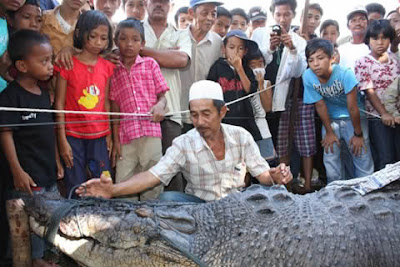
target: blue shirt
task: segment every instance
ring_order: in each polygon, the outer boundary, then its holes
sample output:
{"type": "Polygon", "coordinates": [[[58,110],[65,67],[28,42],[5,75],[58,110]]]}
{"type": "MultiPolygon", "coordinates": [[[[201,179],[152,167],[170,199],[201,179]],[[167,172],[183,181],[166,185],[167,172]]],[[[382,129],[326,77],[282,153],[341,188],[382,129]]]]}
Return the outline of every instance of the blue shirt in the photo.
{"type": "MultiPolygon", "coordinates": [[[[3,55],[7,48],[8,40],[8,34],[7,23],[5,19],[1,18],[0,19],[0,56],[4,56],[3,55]]],[[[1,77],[0,78],[0,92],[4,90],[7,86],[7,82],[1,77]]]]}
{"type": "MultiPolygon", "coordinates": [[[[307,104],[313,104],[323,99],[326,104],[330,118],[332,119],[349,118],[350,116],[347,107],[347,94],[356,89],[355,87],[359,83],[355,75],[353,70],[335,64],[330,78],[327,83],[321,84],[318,78],[311,69],[307,69],[303,74],[304,94],[303,102],[307,104]]],[[[361,97],[358,92],[358,106],[361,107],[361,97]]]]}

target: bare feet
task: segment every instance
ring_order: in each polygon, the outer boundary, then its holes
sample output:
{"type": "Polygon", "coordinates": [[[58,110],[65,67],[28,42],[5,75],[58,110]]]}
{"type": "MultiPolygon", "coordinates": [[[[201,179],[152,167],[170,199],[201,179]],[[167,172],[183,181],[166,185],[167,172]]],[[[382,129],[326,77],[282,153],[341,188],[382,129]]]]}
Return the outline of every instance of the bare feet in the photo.
{"type": "Polygon", "coordinates": [[[32,266],[35,267],[60,267],[59,265],[52,262],[49,262],[42,259],[33,259],[32,262],[32,266]]]}

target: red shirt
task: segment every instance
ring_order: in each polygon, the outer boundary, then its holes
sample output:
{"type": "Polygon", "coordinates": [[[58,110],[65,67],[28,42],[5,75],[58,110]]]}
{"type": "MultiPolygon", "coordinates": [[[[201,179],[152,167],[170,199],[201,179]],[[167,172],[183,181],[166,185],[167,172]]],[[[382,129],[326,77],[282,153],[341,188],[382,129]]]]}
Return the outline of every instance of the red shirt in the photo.
{"type": "MultiPolygon", "coordinates": [[[[168,92],[169,88],[164,78],[161,73],[158,63],[153,59],[149,57],[143,57],[137,56],[135,63],[130,70],[126,69],[121,63],[112,77],[110,84],[110,100],[114,100],[119,107],[121,112],[126,113],[149,113],[150,109],[158,102],[157,95],[164,92],[168,92]]],[[[144,136],[155,137],[161,137],[161,132],[160,123],[153,122],[148,119],[133,117],[126,117],[122,116],[120,124],[119,136],[121,144],[126,144],[133,140],[144,136]],[[127,118],[127,120],[122,119],[127,118]]]]}
{"type": "MultiPolygon", "coordinates": [[[[68,70],[55,66],[61,77],[67,80],[67,89],[65,99],[65,110],[105,112],[105,101],[108,96],[106,90],[109,79],[113,73],[115,66],[111,63],[99,56],[96,65],[86,65],[75,57],[73,57],[73,70],[68,70]]],[[[107,115],[98,115],[90,114],[65,114],[65,119],[66,123],[65,127],[67,136],[85,139],[96,139],[110,134],[110,129],[107,115]],[[83,122],[81,123],[70,123],[72,122],[83,122]]]]}

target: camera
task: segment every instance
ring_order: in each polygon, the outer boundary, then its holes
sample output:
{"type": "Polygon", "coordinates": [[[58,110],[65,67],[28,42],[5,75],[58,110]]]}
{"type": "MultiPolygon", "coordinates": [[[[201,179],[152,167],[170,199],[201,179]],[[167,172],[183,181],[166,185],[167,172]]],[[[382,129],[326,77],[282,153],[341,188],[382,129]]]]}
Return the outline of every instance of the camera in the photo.
{"type": "Polygon", "coordinates": [[[277,25],[273,25],[272,27],[272,31],[276,33],[276,35],[280,36],[281,34],[281,27],[278,23],[277,25]]]}

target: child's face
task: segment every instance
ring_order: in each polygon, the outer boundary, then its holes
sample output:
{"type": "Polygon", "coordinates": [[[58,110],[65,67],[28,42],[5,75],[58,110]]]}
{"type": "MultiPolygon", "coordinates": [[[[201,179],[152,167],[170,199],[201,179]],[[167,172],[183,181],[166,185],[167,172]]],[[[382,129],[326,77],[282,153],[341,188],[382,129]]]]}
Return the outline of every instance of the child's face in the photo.
{"type": "Polygon", "coordinates": [[[126,16],[128,18],[132,18],[130,17],[140,20],[144,20],[144,19],[146,12],[145,5],[145,1],[143,0],[127,0],[124,7],[126,16]]]}
{"type": "Polygon", "coordinates": [[[376,37],[370,37],[369,42],[369,46],[371,50],[372,53],[378,56],[382,55],[384,53],[388,50],[390,43],[390,38],[384,36],[383,33],[381,33],[376,37]]]}
{"type": "Polygon", "coordinates": [[[95,10],[103,11],[104,15],[105,13],[110,20],[114,14],[119,7],[121,2],[119,1],[121,0],[95,0],[94,3],[95,10]]]}
{"type": "Polygon", "coordinates": [[[333,44],[335,44],[336,43],[339,36],[339,32],[337,30],[336,26],[332,25],[330,25],[323,30],[322,34],[322,38],[328,40],[333,44]]]}
{"type": "Polygon", "coordinates": [[[137,56],[142,48],[143,48],[144,44],[140,35],[139,31],[133,28],[122,28],[120,31],[118,38],[116,41],[116,43],[119,48],[120,53],[123,58],[133,58],[137,56]]]}
{"type": "Polygon", "coordinates": [[[178,28],[181,29],[185,29],[193,22],[193,18],[190,14],[186,13],[180,13],[178,17],[178,28]]]}
{"type": "Polygon", "coordinates": [[[218,16],[212,27],[212,31],[213,31],[218,34],[223,38],[227,33],[231,24],[231,19],[228,17],[224,16],[220,16],[219,18],[218,16]]]}
{"type": "Polygon", "coordinates": [[[25,4],[15,13],[14,17],[10,22],[12,26],[15,30],[28,29],[38,31],[40,31],[42,24],[42,13],[40,7],[33,5],[25,4]]]}
{"type": "Polygon", "coordinates": [[[87,51],[92,54],[99,55],[103,50],[107,48],[108,44],[108,36],[109,30],[108,26],[104,25],[99,25],[94,29],[90,32],[88,33],[87,37],[85,36],[84,44],[83,49],[87,51]]]}
{"type": "Polygon", "coordinates": [[[230,27],[230,31],[231,30],[239,29],[245,32],[247,29],[248,28],[248,24],[245,18],[239,15],[234,15],[232,18],[232,23],[230,27]]]}
{"type": "Polygon", "coordinates": [[[245,41],[235,36],[231,36],[227,41],[227,43],[225,47],[224,46],[225,57],[229,59],[236,55],[243,59],[243,58],[247,52],[246,45],[245,41]]]}
{"type": "Polygon", "coordinates": [[[17,69],[21,72],[34,78],[38,80],[45,81],[49,79],[53,74],[53,68],[52,59],[53,51],[51,45],[48,43],[38,44],[33,46],[28,56],[24,59],[16,62],[17,69]]]}
{"type": "Polygon", "coordinates": [[[321,49],[319,49],[307,59],[310,69],[319,77],[325,78],[330,76],[330,75],[332,71],[332,65],[334,61],[334,57],[330,57],[321,49]]]}
{"type": "Polygon", "coordinates": [[[20,8],[22,7],[25,2],[25,0],[0,0],[0,8],[3,9],[5,10],[3,11],[16,11],[20,8]]]}
{"type": "Polygon", "coordinates": [[[264,68],[265,68],[264,63],[264,62],[263,58],[258,58],[260,59],[254,59],[249,61],[248,64],[251,69],[264,68]]]}
{"type": "Polygon", "coordinates": [[[66,5],[71,9],[76,11],[81,9],[84,5],[87,2],[84,0],[63,0],[62,3],[62,5],[66,5]]]}

